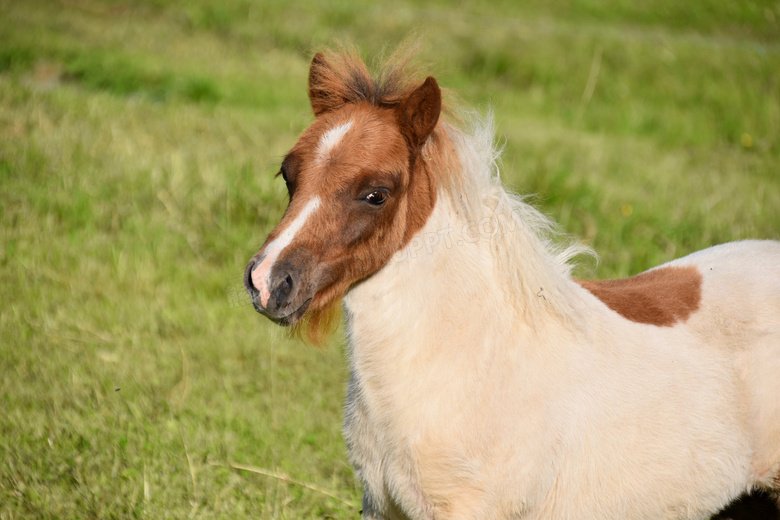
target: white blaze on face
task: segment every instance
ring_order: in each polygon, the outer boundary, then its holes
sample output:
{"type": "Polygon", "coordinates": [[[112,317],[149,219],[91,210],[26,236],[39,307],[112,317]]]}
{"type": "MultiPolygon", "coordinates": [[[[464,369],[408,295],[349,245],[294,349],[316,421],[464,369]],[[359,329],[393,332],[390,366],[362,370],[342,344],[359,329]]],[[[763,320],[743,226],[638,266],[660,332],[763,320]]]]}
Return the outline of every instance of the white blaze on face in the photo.
{"type": "Polygon", "coordinates": [[[253,268],[251,276],[253,285],[260,293],[261,305],[266,308],[270,295],[270,276],[274,263],[283,250],[292,242],[295,236],[304,225],[310,215],[321,206],[320,198],[316,196],[308,201],[302,210],[288,227],[277,237],[266,246],[264,255],[260,262],[253,268]]]}
{"type": "Polygon", "coordinates": [[[323,134],[317,148],[317,158],[321,161],[327,161],[331,153],[347,133],[353,124],[350,120],[349,122],[333,127],[323,134]]]}

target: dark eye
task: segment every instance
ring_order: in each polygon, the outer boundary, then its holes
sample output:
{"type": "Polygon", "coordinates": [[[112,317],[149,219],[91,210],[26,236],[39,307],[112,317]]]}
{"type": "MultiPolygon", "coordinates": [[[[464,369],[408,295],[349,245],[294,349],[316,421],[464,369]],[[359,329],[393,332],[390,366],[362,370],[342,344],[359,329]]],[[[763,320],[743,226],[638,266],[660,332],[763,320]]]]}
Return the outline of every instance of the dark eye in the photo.
{"type": "Polygon", "coordinates": [[[387,199],[387,195],[384,191],[378,190],[373,192],[372,192],[367,195],[364,200],[370,204],[375,206],[379,206],[385,203],[387,199]]]}
{"type": "Polygon", "coordinates": [[[286,169],[282,166],[277,174],[277,176],[281,175],[285,183],[289,183],[289,181],[287,175],[286,169]]]}

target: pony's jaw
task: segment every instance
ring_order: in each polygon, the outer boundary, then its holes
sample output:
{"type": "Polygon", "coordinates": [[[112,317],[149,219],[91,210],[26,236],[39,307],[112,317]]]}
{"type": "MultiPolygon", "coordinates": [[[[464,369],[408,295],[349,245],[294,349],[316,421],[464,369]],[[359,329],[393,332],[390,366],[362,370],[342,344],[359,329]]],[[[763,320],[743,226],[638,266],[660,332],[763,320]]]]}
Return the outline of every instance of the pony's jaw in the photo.
{"type": "MultiPolygon", "coordinates": [[[[301,320],[305,314],[312,300],[310,297],[297,309],[291,313],[281,317],[274,317],[265,312],[259,311],[263,314],[277,324],[283,326],[292,326],[301,320]]],[[[257,306],[255,306],[256,310],[257,306]]]]}

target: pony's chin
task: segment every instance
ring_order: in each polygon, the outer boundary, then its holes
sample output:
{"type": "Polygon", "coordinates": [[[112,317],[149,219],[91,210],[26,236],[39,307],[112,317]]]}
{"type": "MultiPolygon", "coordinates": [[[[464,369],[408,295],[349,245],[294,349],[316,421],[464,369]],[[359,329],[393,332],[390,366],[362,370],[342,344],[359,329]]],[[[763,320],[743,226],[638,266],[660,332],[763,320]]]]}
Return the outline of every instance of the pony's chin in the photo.
{"type": "Polygon", "coordinates": [[[262,314],[278,325],[286,327],[294,325],[301,320],[309,306],[313,298],[309,298],[299,307],[295,310],[287,315],[281,316],[272,315],[265,310],[255,305],[255,309],[261,314],[262,314]]]}

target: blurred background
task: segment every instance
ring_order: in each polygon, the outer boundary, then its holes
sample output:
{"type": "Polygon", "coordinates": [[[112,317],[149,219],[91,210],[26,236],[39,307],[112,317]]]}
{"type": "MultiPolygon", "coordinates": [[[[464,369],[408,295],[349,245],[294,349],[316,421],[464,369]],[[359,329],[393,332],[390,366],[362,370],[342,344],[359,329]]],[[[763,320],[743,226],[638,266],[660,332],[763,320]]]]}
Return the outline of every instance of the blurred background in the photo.
{"type": "Polygon", "coordinates": [[[579,277],[623,277],[716,243],[745,238],[780,238],[780,3],[776,1],[665,0],[401,1],[330,0],[316,3],[274,0],[0,0],[0,518],[357,518],[361,497],[346,458],[340,429],[347,373],[340,333],[322,350],[304,345],[255,313],[244,296],[241,279],[245,264],[281,216],[287,201],[283,182],[273,179],[281,159],[312,119],[306,93],[308,65],[315,51],[349,40],[371,61],[413,34],[420,38],[419,61],[466,106],[495,111],[500,142],[506,143],[502,175],[511,189],[528,194],[568,232],[594,247],[601,257],[576,269],[579,277]]]}

